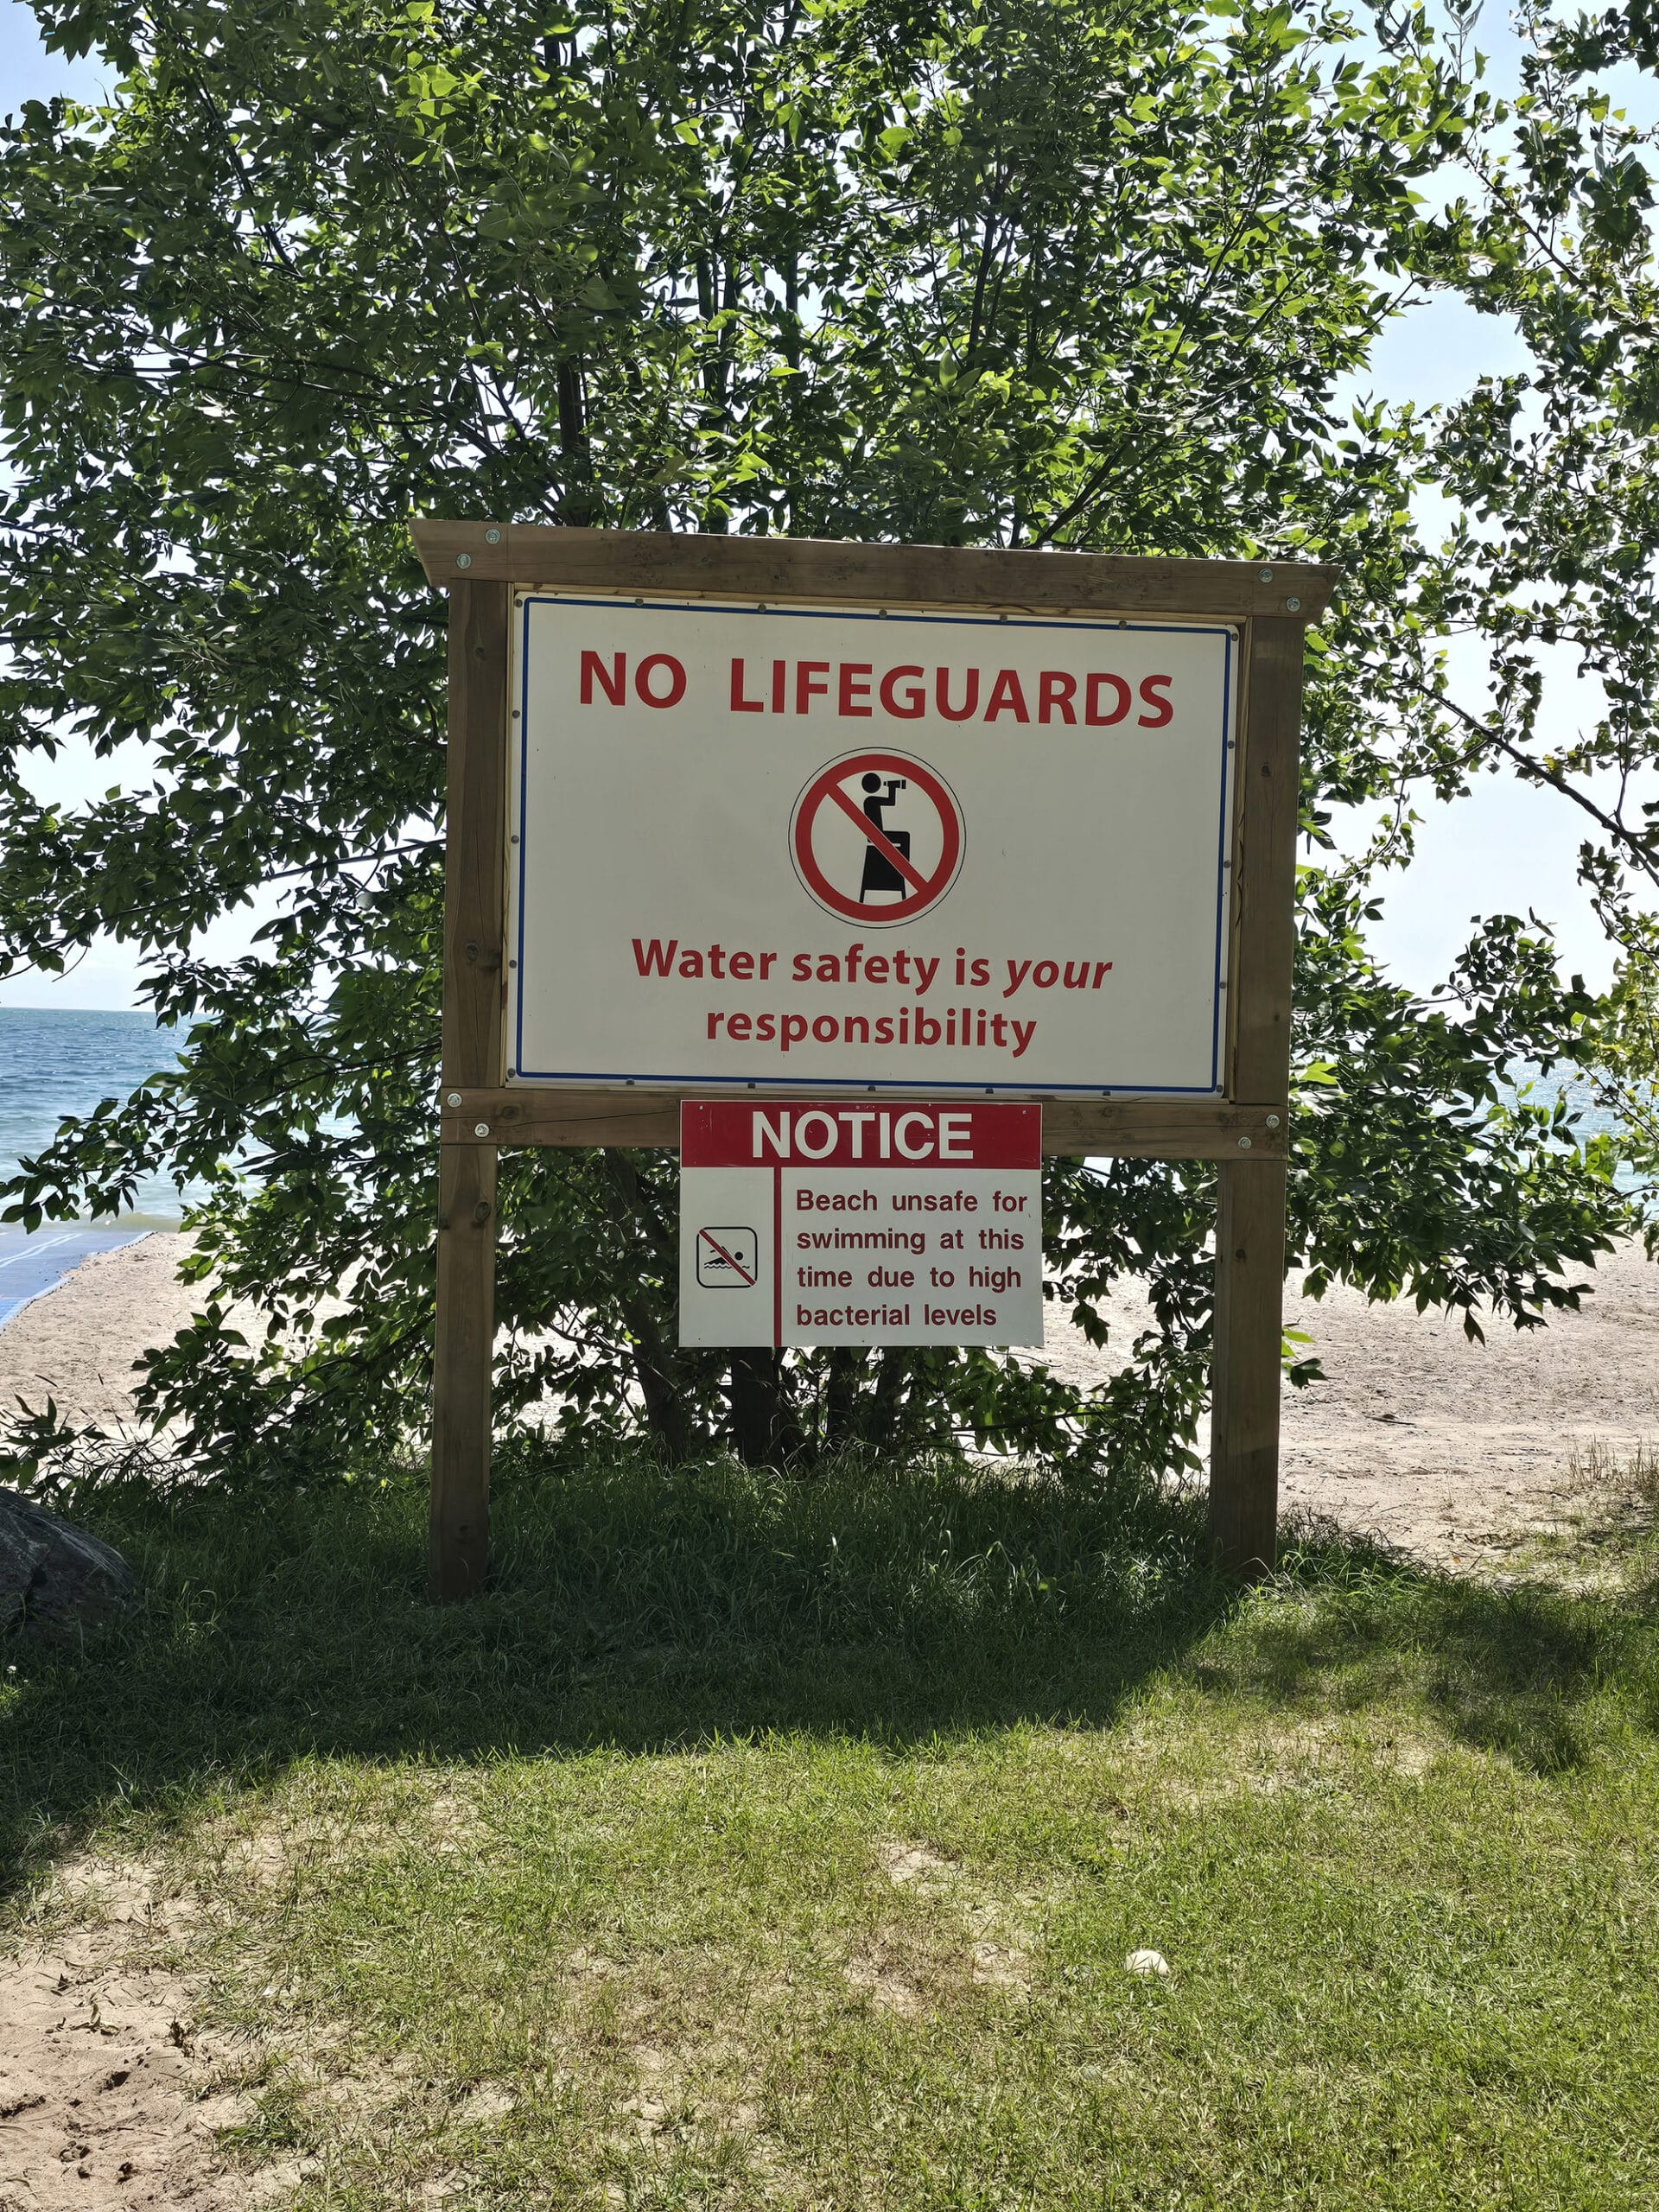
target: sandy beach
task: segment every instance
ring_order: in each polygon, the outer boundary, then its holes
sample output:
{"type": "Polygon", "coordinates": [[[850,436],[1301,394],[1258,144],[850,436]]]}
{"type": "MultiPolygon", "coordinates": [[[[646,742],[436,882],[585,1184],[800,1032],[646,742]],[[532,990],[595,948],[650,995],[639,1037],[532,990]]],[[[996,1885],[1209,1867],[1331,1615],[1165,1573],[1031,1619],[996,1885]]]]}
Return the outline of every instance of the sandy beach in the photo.
{"type": "MultiPolygon", "coordinates": [[[[1284,1396],[1283,1500],[1287,1509],[1314,1512],[1421,1556],[1454,1566],[1498,1560],[1516,1544],[1584,1506],[1589,1463],[1605,1454],[1620,1462],[1659,1438],[1659,1268],[1629,1245],[1582,1276],[1592,1287],[1580,1311],[1528,1332],[1495,1323],[1484,1344],[1468,1342],[1458,1320],[1418,1313],[1408,1303],[1372,1306],[1354,1292],[1337,1288],[1319,1302],[1292,1295],[1287,1319],[1306,1334],[1328,1379],[1284,1396]]],[[[161,1233],[122,1249],[93,1255],[0,1329],[0,1394],[40,1408],[49,1393],[69,1420],[118,1425],[131,1418],[132,1364],[147,1345],[166,1340],[200,1301],[200,1293],[176,1281],[180,1237],[161,1233]]],[[[1082,1382],[1116,1362],[1051,1325],[1047,1363],[1082,1382]]],[[[1116,1306],[1126,1343],[1137,1319],[1132,1298],[1116,1306]]]]}

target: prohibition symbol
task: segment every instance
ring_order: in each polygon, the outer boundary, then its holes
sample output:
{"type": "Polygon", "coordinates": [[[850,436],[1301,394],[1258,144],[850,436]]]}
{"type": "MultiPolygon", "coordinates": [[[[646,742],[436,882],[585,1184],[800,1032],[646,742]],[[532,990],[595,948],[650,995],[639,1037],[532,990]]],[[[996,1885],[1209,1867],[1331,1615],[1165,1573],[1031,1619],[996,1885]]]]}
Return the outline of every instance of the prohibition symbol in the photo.
{"type": "Polygon", "coordinates": [[[699,1286],[705,1287],[754,1287],[759,1277],[757,1231],[750,1227],[701,1227],[696,1240],[696,1271],[699,1286]]]}
{"type": "Polygon", "coordinates": [[[852,753],[820,769],[801,792],[791,818],[791,855],[801,882],[818,904],[838,918],[878,926],[905,921],[931,910],[950,890],[961,865],[965,835],[959,802],[940,776],[925,762],[894,751],[852,753]]]}

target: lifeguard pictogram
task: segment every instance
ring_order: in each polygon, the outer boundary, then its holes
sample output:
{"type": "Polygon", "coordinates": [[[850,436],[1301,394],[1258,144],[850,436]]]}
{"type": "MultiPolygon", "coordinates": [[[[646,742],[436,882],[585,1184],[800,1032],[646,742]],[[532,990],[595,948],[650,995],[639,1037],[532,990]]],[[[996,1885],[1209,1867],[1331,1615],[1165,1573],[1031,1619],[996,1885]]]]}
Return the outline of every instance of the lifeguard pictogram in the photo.
{"type": "Polygon", "coordinates": [[[887,750],[851,753],[822,768],[800,792],[791,816],[789,847],[801,883],[818,904],[840,918],[878,926],[905,921],[931,910],[950,890],[962,863],[965,834],[959,802],[938,772],[914,757],[887,750]]]}

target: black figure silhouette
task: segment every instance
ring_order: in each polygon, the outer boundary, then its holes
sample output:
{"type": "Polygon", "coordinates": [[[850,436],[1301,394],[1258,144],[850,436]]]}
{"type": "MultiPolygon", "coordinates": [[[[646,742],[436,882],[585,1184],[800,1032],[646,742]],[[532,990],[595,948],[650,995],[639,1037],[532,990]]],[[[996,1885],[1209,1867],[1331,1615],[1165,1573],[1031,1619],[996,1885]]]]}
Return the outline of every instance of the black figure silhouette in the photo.
{"type": "MultiPolygon", "coordinates": [[[[885,797],[880,796],[885,779],[871,771],[861,777],[861,787],[866,794],[861,811],[886,837],[888,842],[907,861],[911,853],[911,832],[887,830],[882,820],[883,810],[895,805],[897,791],[908,787],[906,779],[886,779],[885,797]]],[[[887,855],[872,842],[867,841],[859,896],[861,905],[871,892],[893,892],[905,896],[912,888],[887,855]]]]}

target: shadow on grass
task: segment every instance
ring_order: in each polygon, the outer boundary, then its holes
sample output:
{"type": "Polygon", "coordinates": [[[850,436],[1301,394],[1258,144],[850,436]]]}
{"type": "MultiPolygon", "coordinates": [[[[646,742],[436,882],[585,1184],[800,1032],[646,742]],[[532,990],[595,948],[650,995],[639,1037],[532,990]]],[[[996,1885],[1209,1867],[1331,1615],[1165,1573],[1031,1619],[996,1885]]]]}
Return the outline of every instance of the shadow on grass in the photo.
{"type": "Polygon", "coordinates": [[[1649,1733],[1659,1729],[1659,1588],[1651,1579],[1615,1597],[1573,1592],[1543,1580],[1495,1584],[1410,1567],[1328,1532],[1287,1545],[1281,1567],[1286,1592],[1299,1602],[1253,1606],[1214,1647],[1193,1656],[1192,1675],[1200,1686],[1291,1711],[1363,1709],[1391,1699],[1418,1702],[1471,1748],[1499,1754],[1538,1774],[1562,1773],[1581,1764],[1612,1725],[1630,1720],[1649,1733]]]}
{"type": "Polygon", "coordinates": [[[497,1499],[495,1586],[478,1603],[437,1611],[424,1602],[424,1491],[412,1480],[264,1502],[208,1495],[167,1505],[140,1491],[106,1497],[81,1517],[128,1552],[146,1592],[133,1616],[75,1648],[9,1648],[16,1669],[0,1696],[0,1884],[12,1885],[120,1807],[181,1815],[207,1790],[253,1785],[302,1757],[447,1760],[611,1746],[634,1753],[770,1732],[849,1732],[900,1748],[945,1732],[1032,1719],[1103,1726],[1153,1677],[1175,1671],[1208,1693],[1289,1710],[1426,1695],[1465,1739],[1550,1771],[1583,1757],[1599,1694],[1616,1676],[1652,1726],[1659,1707],[1651,1606],[1618,1607],[1536,1589],[1507,1592],[1432,1577],[1331,1536],[1302,1540],[1275,1590],[1241,1596],[1207,1570],[1200,1509],[1193,1500],[1090,1497],[1008,1474],[944,1468],[842,1471],[805,1486],[723,1464],[671,1472],[628,1461],[504,1483],[497,1499]]]}

